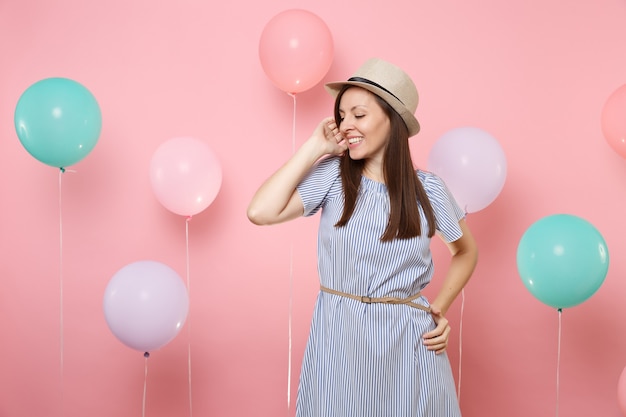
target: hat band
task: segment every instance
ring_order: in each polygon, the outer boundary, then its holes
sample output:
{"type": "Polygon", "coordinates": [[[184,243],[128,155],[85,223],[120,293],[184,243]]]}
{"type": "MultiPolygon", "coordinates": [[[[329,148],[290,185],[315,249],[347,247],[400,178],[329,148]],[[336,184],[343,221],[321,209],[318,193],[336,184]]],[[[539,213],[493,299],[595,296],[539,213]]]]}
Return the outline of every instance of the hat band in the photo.
{"type": "Polygon", "coordinates": [[[360,82],[369,84],[378,88],[384,91],[392,96],[397,99],[400,103],[404,104],[398,97],[382,86],[372,81],[365,78],[359,77],[352,77],[347,80],[349,81],[360,82]]]}

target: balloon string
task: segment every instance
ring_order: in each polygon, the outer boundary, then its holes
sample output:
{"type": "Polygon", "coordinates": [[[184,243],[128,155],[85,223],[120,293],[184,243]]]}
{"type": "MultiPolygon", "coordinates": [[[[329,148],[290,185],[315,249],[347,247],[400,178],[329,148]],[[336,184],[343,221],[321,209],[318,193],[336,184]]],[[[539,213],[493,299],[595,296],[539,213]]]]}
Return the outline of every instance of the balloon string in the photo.
{"type": "Polygon", "coordinates": [[[295,153],[296,147],[295,143],[296,141],[296,106],[296,94],[289,93],[289,94],[293,99],[293,109],[292,130],[292,153],[295,153]]]}
{"type": "MultiPolygon", "coordinates": [[[[187,319],[188,350],[188,380],[189,402],[189,413],[190,417],[192,416],[192,382],[191,355],[191,320],[189,315],[187,319]]],[[[188,292],[190,295],[190,267],[189,244],[189,223],[192,217],[188,216],[186,220],[186,263],[187,285],[188,292]]]]}
{"type": "Polygon", "coordinates": [[[146,403],[147,381],[148,368],[148,364],[149,352],[145,352],[144,355],[145,360],[144,369],[144,384],[143,391],[142,412],[142,417],[145,417],[146,403]]]}
{"type": "Polygon", "coordinates": [[[289,300],[288,329],[288,371],[287,394],[287,398],[288,412],[290,411],[291,399],[291,386],[292,364],[292,321],[293,279],[293,243],[290,248],[290,255],[289,278],[290,283],[289,288],[289,300]]]}
{"type": "MultiPolygon", "coordinates": [[[[288,313],[288,365],[287,388],[287,407],[288,415],[290,415],[291,407],[291,388],[292,366],[292,326],[293,304],[293,242],[290,247],[289,268],[289,290],[288,313]]],[[[296,94],[289,94],[293,99],[292,137],[292,154],[295,153],[296,133],[296,94]]]]}
{"type": "Polygon", "coordinates": [[[460,404],[461,397],[461,387],[462,365],[462,343],[463,321],[465,298],[464,289],[462,289],[461,294],[461,308],[459,330],[459,353],[458,376],[458,380],[457,397],[460,404]]]}
{"type": "Polygon", "coordinates": [[[67,170],[63,167],[60,167],[58,179],[59,201],[59,307],[59,317],[60,325],[59,329],[60,349],[60,381],[61,403],[61,416],[64,416],[64,293],[63,270],[63,224],[62,201],[62,177],[65,172],[77,172],[74,170],[67,170]]]}
{"type": "MultiPolygon", "coordinates": [[[[464,289],[462,289],[461,294],[461,309],[460,313],[459,336],[459,355],[458,374],[457,397],[458,402],[460,403],[461,395],[461,389],[462,367],[462,339],[463,325],[463,321],[465,302],[465,296],[464,289]]],[[[466,219],[468,214],[466,205],[464,209],[464,215],[466,219]]]]}
{"type": "Polygon", "coordinates": [[[562,319],[562,310],[560,307],[558,310],[558,334],[557,353],[557,357],[556,380],[556,417],[558,417],[559,413],[559,381],[560,367],[561,345],[562,319]]]}
{"type": "Polygon", "coordinates": [[[64,416],[64,324],[64,316],[63,307],[64,303],[63,296],[64,291],[63,286],[63,225],[62,218],[63,220],[62,211],[62,176],[65,171],[61,166],[59,173],[58,181],[59,195],[59,288],[60,334],[59,333],[60,341],[60,381],[61,403],[61,415],[64,416]]]}

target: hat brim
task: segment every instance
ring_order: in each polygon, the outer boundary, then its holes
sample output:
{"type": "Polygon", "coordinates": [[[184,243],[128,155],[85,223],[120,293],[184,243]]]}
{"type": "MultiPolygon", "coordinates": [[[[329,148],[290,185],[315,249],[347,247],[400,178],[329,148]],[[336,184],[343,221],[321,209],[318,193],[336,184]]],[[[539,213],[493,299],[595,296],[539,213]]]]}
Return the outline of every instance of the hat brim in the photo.
{"type": "Polygon", "coordinates": [[[393,108],[401,117],[404,121],[409,131],[409,137],[416,135],[420,129],[420,125],[414,114],[413,114],[406,108],[404,104],[391,94],[382,89],[367,83],[356,81],[339,81],[325,84],[325,89],[334,97],[336,97],[341,89],[346,85],[356,86],[369,91],[379,96],[393,108]]]}

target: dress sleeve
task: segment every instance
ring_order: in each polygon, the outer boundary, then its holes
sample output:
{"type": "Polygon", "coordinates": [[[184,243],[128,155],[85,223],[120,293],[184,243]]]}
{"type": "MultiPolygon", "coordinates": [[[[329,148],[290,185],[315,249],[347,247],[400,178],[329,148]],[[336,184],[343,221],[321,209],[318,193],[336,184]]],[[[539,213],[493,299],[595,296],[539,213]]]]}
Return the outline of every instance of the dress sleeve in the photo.
{"type": "Polygon", "coordinates": [[[341,193],[341,183],[339,169],[339,165],[340,161],[338,157],[329,157],[319,161],[309,172],[296,188],[299,194],[303,203],[304,209],[304,216],[312,216],[324,206],[328,199],[332,198],[341,193]]]}
{"type": "Polygon", "coordinates": [[[452,242],[458,239],[463,235],[459,225],[459,221],[465,217],[465,213],[459,206],[452,194],[441,178],[435,174],[419,170],[418,174],[428,195],[435,214],[437,230],[447,242],[452,242]]]}

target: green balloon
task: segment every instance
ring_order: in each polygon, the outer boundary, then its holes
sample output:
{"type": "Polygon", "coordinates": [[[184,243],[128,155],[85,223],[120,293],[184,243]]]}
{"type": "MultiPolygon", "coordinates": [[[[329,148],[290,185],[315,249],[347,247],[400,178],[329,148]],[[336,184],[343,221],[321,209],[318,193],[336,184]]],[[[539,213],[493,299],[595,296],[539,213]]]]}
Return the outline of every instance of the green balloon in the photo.
{"type": "Polygon", "coordinates": [[[90,153],[95,146],[100,135],[102,124],[100,107],[91,92],[78,82],[64,78],[48,78],[37,82],[24,91],[17,103],[14,116],[14,122],[17,135],[23,146],[34,158],[48,165],[61,168],[77,163],[90,153]]]}
{"type": "Polygon", "coordinates": [[[519,275],[527,289],[540,301],[549,306],[559,309],[575,306],[585,301],[597,291],[605,280],[609,264],[609,254],[607,246],[602,236],[595,227],[582,218],[566,214],[558,214],[545,217],[536,222],[527,229],[520,240],[517,252],[517,263],[519,275]]]}

